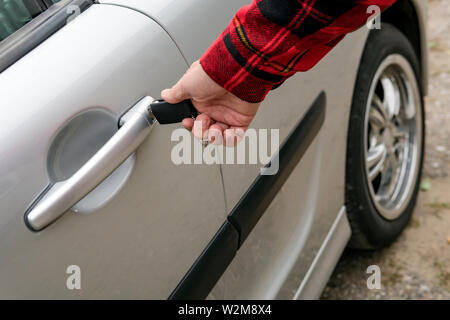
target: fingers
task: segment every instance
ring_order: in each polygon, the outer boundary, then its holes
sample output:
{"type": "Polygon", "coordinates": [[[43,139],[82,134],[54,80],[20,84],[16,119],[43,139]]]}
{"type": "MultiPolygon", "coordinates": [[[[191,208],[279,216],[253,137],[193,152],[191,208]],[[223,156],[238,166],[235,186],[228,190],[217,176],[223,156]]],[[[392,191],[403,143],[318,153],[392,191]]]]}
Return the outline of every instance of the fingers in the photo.
{"type": "Polygon", "coordinates": [[[244,137],[247,127],[231,127],[226,124],[218,122],[214,123],[214,122],[209,116],[205,114],[201,114],[194,120],[190,118],[184,119],[182,123],[184,127],[188,130],[192,131],[193,135],[197,138],[201,140],[207,140],[211,143],[215,145],[219,145],[224,144],[225,146],[232,147],[236,146],[244,137]]]}
{"type": "Polygon", "coordinates": [[[230,127],[223,123],[218,122],[214,123],[212,119],[206,115],[202,113],[195,121],[191,118],[187,118],[182,121],[182,124],[187,130],[192,131],[195,137],[204,140],[206,137],[210,143],[220,145],[224,142],[223,135],[224,131],[230,127]]]}
{"type": "Polygon", "coordinates": [[[208,135],[208,131],[210,127],[214,122],[213,121],[208,115],[204,114],[200,114],[195,120],[193,124],[192,131],[193,135],[197,138],[203,140],[207,139],[208,135]]]}
{"type": "Polygon", "coordinates": [[[189,93],[185,88],[183,84],[184,80],[184,75],[172,88],[163,90],[161,93],[161,97],[166,101],[173,104],[178,103],[184,100],[191,98],[191,97],[189,93]]]}
{"type": "Polygon", "coordinates": [[[194,123],[194,119],[190,118],[185,118],[184,120],[183,118],[182,124],[184,127],[185,128],[190,131],[192,130],[194,123]]]}
{"type": "Polygon", "coordinates": [[[208,132],[208,141],[213,144],[218,145],[219,145],[223,144],[223,133],[227,128],[228,130],[229,126],[223,123],[218,122],[216,123],[211,125],[208,132]]]}
{"type": "Polygon", "coordinates": [[[233,147],[235,146],[244,138],[245,132],[247,128],[245,127],[232,127],[223,131],[223,133],[224,145],[228,147],[233,147]]]}

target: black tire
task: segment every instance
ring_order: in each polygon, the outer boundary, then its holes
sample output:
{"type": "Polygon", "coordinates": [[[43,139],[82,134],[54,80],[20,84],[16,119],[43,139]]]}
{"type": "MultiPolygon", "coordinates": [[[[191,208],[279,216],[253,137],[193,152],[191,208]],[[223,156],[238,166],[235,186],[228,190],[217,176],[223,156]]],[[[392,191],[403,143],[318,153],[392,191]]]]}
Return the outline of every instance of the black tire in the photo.
{"type": "Polygon", "coordinates": [[[347,147],[346,178],[346,206],[352,230],[352,235],[349,246],[353,248],[364,249],[375,249],[387,246],[399,236],[410,220],[417,198],[423,163],[424,137],[425,128],[424,123],[424,110],[423,96],[421,88],[421,68],[416,53],[407,38],[394,26],[387,24],[383,24],[381,30],[373,30],[370,34],[361,60],[354,93],[350,116],[347,147]],[[413,185],[414,190],[406,209],[394,220],[385,219],[377,210],[371,198],[365,168],[364,122],[370,87],[377,71],[383,60],[391,54],[399,54],[406,58],[414,71],[420,92],[421,102],[420,108],[422,115],[422,143],[419,162],[417,179],[413,185]]]}

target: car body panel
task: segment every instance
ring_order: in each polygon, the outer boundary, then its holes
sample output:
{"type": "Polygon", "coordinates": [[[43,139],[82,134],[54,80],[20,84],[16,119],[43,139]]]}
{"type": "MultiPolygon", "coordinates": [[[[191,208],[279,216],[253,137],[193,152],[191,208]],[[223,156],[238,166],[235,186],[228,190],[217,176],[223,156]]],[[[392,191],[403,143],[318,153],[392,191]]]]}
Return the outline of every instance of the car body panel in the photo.
{"type": "MultiPolygon", "coordinates": [[[[346,208],[342,207],[340,212],[329,231],[320,248],[315,255],[314,259],[310,266],[294,296],[294,299],[299,300],[318,299],[321,295],[334,269],[332,266],[335,266],[346,246],[351,236],[351,227],[347,217],[346,208]]],[[[296,284],[295,279],[292,287],[290,288],[294,288],[296,284]]]]}
{"type": "Polygon", "coordinates": [[[196,61],[201,55],[211,44],[215,40],[232,18],[237,10],[251,1],[243,0],[228,0],[226,1],[214,0],[203,1],[199,0],[100,0],[98,1],[103,4],[112,4],[132,8],[141,12],[149,16],[161,25],[178,45],[189,63],[196,61]]]}
{"type": "MultiPolygon", "coordinates": [[[[32,233],[25,225],[23,216],[28,206],[50,183],[48,155],[52,152],[51,145],[58,133],[81,114],[90,115],[93,110],[101,111],[94,120],[100,125],[100,118],[112,117],[114,122],[146,94],[157,98],[161,90],[174,82],[185,72],[187,65],[180,52],[162,28],[149,18],[135,11],[115,6],[94,5],[9,68],[0,74],[0,102],[5,120],[0,131],[0,143],[2,147],[0,168],[0,298],[167,298],[223,222],[226,216],[219,166],[177,166],[171,162],[171,133],[178,125],[156,126],[137,151],[134,167],[118,194],[102,207],[89,214],[66,213],[57,221],[39,233],[32,233]],[[71,264],[81,268],[81,290],[67,290],[66,281],[70,274],[65,272],[71,264]]],[[[94,130],[87,133],[86,149],[96,139],[94,130]]],[[[68,137],[85,124],[84,119],[68,130],[68,137]]],[[[71,161],[80,160],[78,154],[72,154],[71,161]]],[[[96,132],[106,136],[113,133],[96,132]]]]}
{"type": "MultiPolygon", "coordinates": [[[[271,93],[262,105],[252,125],[257,128],[280,128],[280,141],[285,138],[321,90],[326,92],[327,97],[325,122],[319,134],[253,231],[212,293],[217,298],[231,298],[292,299],[315,256],[342,207],[344,200],[346,145],[346,135],[341,133],[347,131],[348,119],[352,98],[348,92],[352,92],[360,58],[367,35],[367,30],[360,30],[346,38],[322,61],[311,71],[296,75],[287,81],[279,88],[271,93]],[[335,85],[338,78],[340,85],[335,85]]],[[[260,167],[236,166],[223,166],[223,172],[228,208],[232,207],[239,199],[239,195],[249,187],[260,167]]]]}
{"type": "MultiPolygon", "coordinates": [[[[346,131],[353,89],[359,62],[368,31],[361,30],[346,39],[323,61],[310,72],[296,75],[270,94],[261,107],[250,127],[265,129],[280,129],[280,141],[284,140],[322,89],[327,93],[327,114],[324,126],[304,157],[251,234],[211,294],[210,298],[293,298],[296,291],[344,203],[344,174],[346,146],[346,131]],[[335,84],[339,78],[339,87],[335,84]]],[[[139,1],[105,0],[102,2],[128,6],[144,12],[163,25],[178,44],[189,62],[196,60],[223,29],[238,8],[248,1],[230,1],[224,9],[224,1],[209,1],[207,6],[203,1],[139,1]],[[209,19],[208,28],[203,28],[202,19],[209,19]]],[[[234,207],[259,173],[261,165],[246,165],[222,165],[228,212],[234,207]]]]}

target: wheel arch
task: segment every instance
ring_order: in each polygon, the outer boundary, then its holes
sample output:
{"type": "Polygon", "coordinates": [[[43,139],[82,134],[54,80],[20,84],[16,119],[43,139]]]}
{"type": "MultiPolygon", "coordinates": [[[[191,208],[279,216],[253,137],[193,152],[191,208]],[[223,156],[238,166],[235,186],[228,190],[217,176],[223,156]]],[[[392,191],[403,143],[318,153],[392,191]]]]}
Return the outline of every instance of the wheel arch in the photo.
{"type": "Polygon", "coordinates": [[[427,4],[421,0],[398,0],[394,5],[384,12],[381,16],[381,21],[395,26],[409,39],[420,61],[422,88],[423,94],[426,95],[428,91],[428,45],[426,28],[427,18],[427,4]]]}

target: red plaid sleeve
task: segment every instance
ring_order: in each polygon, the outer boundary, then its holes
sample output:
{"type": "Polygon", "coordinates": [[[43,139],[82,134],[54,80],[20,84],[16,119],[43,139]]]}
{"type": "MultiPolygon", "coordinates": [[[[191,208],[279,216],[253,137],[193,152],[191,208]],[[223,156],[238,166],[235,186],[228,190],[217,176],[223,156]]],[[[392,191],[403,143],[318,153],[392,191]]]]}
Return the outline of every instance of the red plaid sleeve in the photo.
{"type": "Polygon", "coordinates": [[[367,9],[370,5],[378,5],[382,11],[392,4],[397,0],[254,0],[252,4],[241,8],[221,35],[206,52],[199,61],[207,74],[217,83],[243,100],[250,102],[261,102],[270,90],[279,85],[296,72],[309,70],[315,65],[344,38],[346,34],[355,30],[364,25],[373,13],[367,9]]]}

